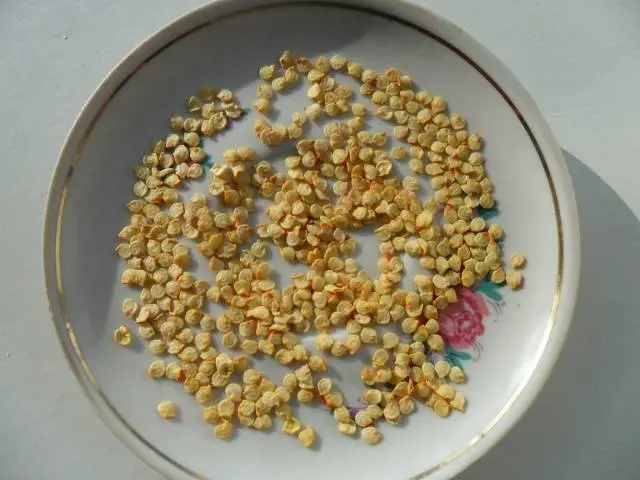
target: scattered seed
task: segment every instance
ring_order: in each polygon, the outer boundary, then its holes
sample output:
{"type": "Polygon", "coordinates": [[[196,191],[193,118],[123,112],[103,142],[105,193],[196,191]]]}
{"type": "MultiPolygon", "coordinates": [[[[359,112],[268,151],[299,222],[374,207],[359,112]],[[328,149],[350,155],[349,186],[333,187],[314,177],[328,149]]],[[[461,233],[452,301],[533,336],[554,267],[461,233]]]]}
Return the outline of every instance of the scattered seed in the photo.
{"type": "Polygon", "coordinates": [[[314,443],[316,438],[315,432],[311,427],[307,427],[299,432],[298,437],[298,442],[306,448],[310,448],[314,443]]]}
{"type": "Polygon", "coordinates": [[[368,444],[373,445],[379,443],[382,438],[381,432],[376,427],[368,426],[362,429],[362,439],[368,444]]]}
{"type": "Polygon", "coordinates": [[[510,258],[510,263],[512,267],[517,269],[522,268],[524,267],[526,262],[526,258],[523,254],[519,253],[514,253],[510,258]]]}
{"type": "Polygon", "coordinates": [[[214,427],[214,432],[217,437],[221,439],[228,439],[232,436],[233,432],[233,424],[227,421],[223,421],[223,422],[219,424],[214,427]]]}
{"type": "Polygon", "coordinates": [[[157,411],[161,418],[169,420],[173,419],[177,417],[178,411],[177,406],[171,401],[161,401],[157,406],[157,411]]]}
{"type": "Polygon", "coordinates": [[[156,360],[151,363],[148,368],[148,376],[151,378],[160,378],[164,377],[166,370],[166,366],[164,361],[160,360],[156,360]]]}
{"type": "Polygon", "coordinates": [[[509,287],[515,290],[521,287],[523,280],[523,274],[518,271],[510,271],[506,273],[506,282],[509,287]]]}
{"type": "Polygon", "coordinates": [[[133,340],[133,336],[129,328],[125,325],[122,325],[116,329],[113,334],[113,338],[115,342],[122,346],[130,346],[133,340]]]}

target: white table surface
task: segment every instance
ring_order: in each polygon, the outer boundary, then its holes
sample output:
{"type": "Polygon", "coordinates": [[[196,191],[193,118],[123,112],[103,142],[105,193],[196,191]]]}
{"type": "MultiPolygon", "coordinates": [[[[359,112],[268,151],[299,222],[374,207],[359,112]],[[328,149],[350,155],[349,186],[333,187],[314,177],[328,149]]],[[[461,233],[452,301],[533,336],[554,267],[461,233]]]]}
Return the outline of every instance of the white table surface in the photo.
{"type": "MultiPolygon", "coordinates": [[[[575,318],[564,350],[549,382],[527,415],[497,447],[459,478],[467,480],[504,479],[640,479],[640,409],[636,404],[640,391],[637,371],[640,367],[640,222],[640,163],[637,153],[640,111],[640,0],[454,0],[422,0],[424,4],[464,28],[498,56],[530,90],[565,151],[579,203],[583,249],[581,284],[575,318]]],[[[0,479],[122,479],[150,480],[162,478],[134,456],[102,425],[81,393],[57,343],[47,309],[41,269],[41,232],[47,187],[63,139],[80,108],[101,79],[128,51],[171,19],[199,5],[204,0],[4,0],[0,6],[0,153],[4,179],[0,192],[0,306],[0,479]]]]}

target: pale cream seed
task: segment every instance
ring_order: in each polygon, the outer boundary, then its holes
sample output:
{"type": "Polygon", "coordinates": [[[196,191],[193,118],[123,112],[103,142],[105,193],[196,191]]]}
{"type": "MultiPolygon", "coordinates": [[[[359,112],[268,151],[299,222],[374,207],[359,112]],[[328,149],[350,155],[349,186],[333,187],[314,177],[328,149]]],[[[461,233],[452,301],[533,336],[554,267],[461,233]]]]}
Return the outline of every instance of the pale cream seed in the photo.
{"type": "Polygon", "coordinates": [[[176,418],[178,414],[178,410],[176,404],[171,401],[161,401],[157,406],[157,411],[161,418],[169,420],[176,418]]]}
{"type": "Polygon", "coordinates": [[[298,433],[298,440],[300,444],[306,448],[310,448],[315,443],[316,437],[315,431],[311,427],[306,427],[298,433]]]}

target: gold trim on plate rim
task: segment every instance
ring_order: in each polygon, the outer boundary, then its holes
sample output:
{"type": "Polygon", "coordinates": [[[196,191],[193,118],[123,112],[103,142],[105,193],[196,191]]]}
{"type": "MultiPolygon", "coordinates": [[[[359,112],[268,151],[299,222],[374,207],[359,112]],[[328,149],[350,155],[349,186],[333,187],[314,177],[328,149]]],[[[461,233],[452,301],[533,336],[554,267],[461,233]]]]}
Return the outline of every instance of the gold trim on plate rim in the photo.
{"type": "MultiPolygon", "coordinates": [[[[84,372],[87,379],[114,416],[139,440],[147,447],[173,466],[196,479],[206,478],[177,462],[155,447],[140,434],[122,417],[99,387],[85,361],[73,330],[67,310],[62,277],[61,246],[62,224],[70,180],[77,165],[85,145],[94,127],[111,101],[131,78],[137,73],[142,66],[182,39],[202,29],[221,21],[253,11],[297,5],[290,3],[272,3],[274,4],[256,6],[210,20],[197,26],[169,41],[144,60],[118,85],[101,106],[82,136],[70,166],[65,176],[56,219],[54,255],[55,277],[57,292],[52,293],[47,286],[47,293],[51,305],[54,294],[57,294],[64,327],[71,347],[82,370],[77,369],[74,360],[67,356],[71,353],[63,341],[59,338],[72,370],[81,381],[84,372]]],[[[555,323],[562,286],[564,262],[564,244],[562,220],[556,189],[546,160],[532,130],[508,95],[492,77],[464,53],[439,36],[416,25],[392,15],[369,8],[358,6],[319,1],[306,1],[298,5],[321,6],[354,10],[382,17],[418,31],[442,44],[474,68],[497,90],[519,119],[521,124],[527,133],[539,157],[548,182],[553,202],[558,236],[558,274],[548,322],[537,352],[536,367],[545,349],[555,323]]],[[[518,399],[534,372],[534,367],[493,419],[476,435],[466,445],[444,459],[408,480],[420,480],[452,463],[485,437],[506,414],[518,399]]],[[[127,444],[120,432],[111,425],[87,389],[87,385],[80,381],[83,391],[98,415],[118,438],[127,444]]],[[[45,276],[50,273],[48,266],[51,260],[45,249],[45,276]]],[[[53,323],[60,322],[50,306],[53,323]]],[[[158,469],[142,456],[138,455],[146,463],[156,470],[158,469]]],[[[52,205],[47,205],[47,216],[52,205]]],[[[166,473],[158,470],[162,475],[166,473]]]]}

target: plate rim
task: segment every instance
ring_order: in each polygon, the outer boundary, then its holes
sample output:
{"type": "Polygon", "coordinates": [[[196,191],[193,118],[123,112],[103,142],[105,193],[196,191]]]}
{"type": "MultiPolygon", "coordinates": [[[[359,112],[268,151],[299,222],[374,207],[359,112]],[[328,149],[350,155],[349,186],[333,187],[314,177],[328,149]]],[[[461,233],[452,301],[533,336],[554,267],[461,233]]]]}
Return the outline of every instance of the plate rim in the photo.
{"type": "Polygon", "coordinates": [[[427,20],[433,24],[427,32],[462,56],[493,84],[518,115],[538,151],[551,189],[559,235],[559,258],[558,285],[548,325],[536,355],[535,365],[494,419],[463,448],[410,479],[421,479],[428,476],[449,478],[465,470],[485,454],[514,427],[531,405],[546,382],[558,358],[572,319],[578,288],[580,264],[580,240],[576,202],[571,180],[562,153],[549,127],[533,100],[522,85],[500,60],[463,30],[425,7],[406,0],[285,0],[213,0],[167,23],[133,48],[102,80],[81,109],[64,141],[50,182],[45,211],[43,235],[43,267],[50,314],[60,343],[70,367],[94,410],[107,426],[133,453],[159,473],[172,478],[188,480],[204,478],[163,453],[127,424],[100,389],[83,357],[66,312],[59,264],[58,242],[67,183],[78,161],[85,141],[109,101],[145,61],[149,60],[173,43],[201,28],[232,14],[240,14],[252,9],[278,6],[309,4],[350,7],[390,16],[426,33],[427,20]],[[452,36],[456,38],[455,44],[444,38],[452,36]]]}

